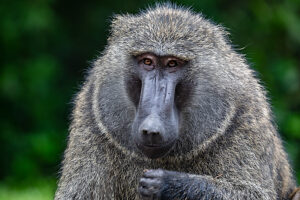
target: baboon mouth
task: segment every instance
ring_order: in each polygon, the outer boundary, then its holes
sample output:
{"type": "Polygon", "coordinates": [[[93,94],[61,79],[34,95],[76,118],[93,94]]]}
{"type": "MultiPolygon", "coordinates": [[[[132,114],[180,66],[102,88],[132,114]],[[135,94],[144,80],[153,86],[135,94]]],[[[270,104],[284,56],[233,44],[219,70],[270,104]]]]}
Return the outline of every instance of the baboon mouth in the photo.
{"type": "Polygon", "coordinates": [[[152,159],[154,159],[165,156],[172,148],[174,146],[175,142],[175,140],[168,143],[159,145],[155,144],[149,144],[145,145],[141,143],[137,142],[136,143],[137,146],[140,151],[146,156],[152,159]]]}
{"type": "Polygon", "coordinates": [[[155,144],[150,144],[148,145],[142,145],[149,148],[159,148],[165,145],[155,144]]]}

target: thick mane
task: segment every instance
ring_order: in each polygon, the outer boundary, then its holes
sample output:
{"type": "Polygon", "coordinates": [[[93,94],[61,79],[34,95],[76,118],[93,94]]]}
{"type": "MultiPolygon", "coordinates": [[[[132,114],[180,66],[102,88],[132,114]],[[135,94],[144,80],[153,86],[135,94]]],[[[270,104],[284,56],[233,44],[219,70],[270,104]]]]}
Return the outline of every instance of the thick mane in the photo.
{"type": "Polygon", "coordinates": [[[55,198],[56,200],[65,199],[147,199],[154,197],[158,199],[214,199],[233,200],[248,199],[259,200],[286,199],[296,185],[286,155],[271,118],[271,110],[267,101],[265,91],[242,55],[234,51],[223,28],[191,10],[171,3],[162,3],[136,14],[116,15],[112,22],[110,40],[103,54],[96,61],[76,99],[68,145],[63,163],[62,173],[55,198]]]}

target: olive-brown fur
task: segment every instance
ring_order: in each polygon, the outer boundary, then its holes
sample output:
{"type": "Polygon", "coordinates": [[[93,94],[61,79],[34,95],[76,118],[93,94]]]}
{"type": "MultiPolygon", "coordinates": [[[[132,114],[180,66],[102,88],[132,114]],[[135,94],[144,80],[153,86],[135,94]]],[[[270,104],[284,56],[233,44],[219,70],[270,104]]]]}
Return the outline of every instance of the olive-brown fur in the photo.
{"type": "Polygon", "coordinates": [[[66,199],[142,199],[138,191],[139,182],[146,169],[163,169],[164,199],[249,199],[280,200],[287,199],[295,187],[290,167],[282,143],[272,119],[272,115],[265,91],[243,57],[235,51],[227,38],[228,33],[220,26],[209,21],[201,15],[184,8],[163,4],[134,15],[117,15],[112,22],[111,34],[109,38],[109,43],[103,53],[94,63],[75,101],[68,143],[64,158],[61,176],[55,196],[55,200],[66,199]],[[138,150],[132,140],[130,132],[136,109],[128,94],[132,90],[127,83],[134,83],[133,76],[135,64],[134,57],[143,53],[152,53],[158,56],[171,55],[186,61],[186,72],[182,88],[188,95],[176,97],[180,105],[180,129],[179,138],[172,150],[166,156],[156,159],[149,159],[138,150]]]}

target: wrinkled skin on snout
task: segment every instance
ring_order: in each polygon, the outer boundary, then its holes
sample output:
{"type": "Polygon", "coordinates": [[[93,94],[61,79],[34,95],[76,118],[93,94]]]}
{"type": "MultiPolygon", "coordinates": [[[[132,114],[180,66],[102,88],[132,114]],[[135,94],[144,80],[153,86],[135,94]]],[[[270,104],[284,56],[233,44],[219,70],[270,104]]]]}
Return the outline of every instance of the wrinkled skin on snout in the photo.
{"type": "Polygon", "coordinates": [[[152,159],[158,158],[164,156],[171,150],[177,139],[179,134],[179,112],[175,100],[176,87],[182,78],[184,61],[178,58],[170,56],[165,56],[161,57],[150,53],[146,53],[135,57],[137,65],[137,76],[141,83],[141,89],[139,92],[137,104],[137,112],[132,127],[132,134],[135,143],[138,148],[143,154],[152,159]]]}

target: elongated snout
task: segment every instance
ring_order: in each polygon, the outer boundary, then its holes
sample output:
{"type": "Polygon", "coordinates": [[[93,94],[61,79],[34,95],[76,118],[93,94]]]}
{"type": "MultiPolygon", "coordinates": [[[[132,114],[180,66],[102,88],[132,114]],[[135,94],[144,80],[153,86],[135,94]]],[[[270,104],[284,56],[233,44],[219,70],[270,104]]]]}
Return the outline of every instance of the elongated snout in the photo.
{"type": "Polygon", "coordinates": [[[174,101],[176,82],[171,78],[158,73],[147,73],[143,78],[142,85],[138,107],[134,123],[133,130],[135,137],[134,137],[138,148],[146,155],[151,158],[157,158],[167,153],[173,145],[178,135],[178,113],[174,101]]]}

